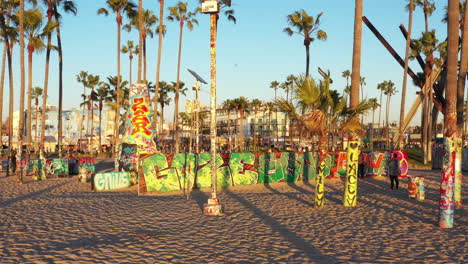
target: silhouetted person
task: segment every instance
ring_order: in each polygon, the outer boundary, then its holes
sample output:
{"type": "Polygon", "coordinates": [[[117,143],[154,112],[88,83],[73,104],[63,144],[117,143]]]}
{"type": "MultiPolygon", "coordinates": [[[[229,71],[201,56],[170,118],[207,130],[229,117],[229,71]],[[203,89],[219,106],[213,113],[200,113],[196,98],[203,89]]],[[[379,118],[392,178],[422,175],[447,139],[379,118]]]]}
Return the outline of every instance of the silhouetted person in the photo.
{"type": "Polygon", "coordinates": [[[395,153],[393,153],[391,158],[388,163],[387,168],[387,173],[389,176],[391,184],[391,189],[393,190],[394,186],[394,184],[397,190],[399,186],[399,182],[398,177],[400,173],[400,167],[398,157],[399,156],[395,153]]]}

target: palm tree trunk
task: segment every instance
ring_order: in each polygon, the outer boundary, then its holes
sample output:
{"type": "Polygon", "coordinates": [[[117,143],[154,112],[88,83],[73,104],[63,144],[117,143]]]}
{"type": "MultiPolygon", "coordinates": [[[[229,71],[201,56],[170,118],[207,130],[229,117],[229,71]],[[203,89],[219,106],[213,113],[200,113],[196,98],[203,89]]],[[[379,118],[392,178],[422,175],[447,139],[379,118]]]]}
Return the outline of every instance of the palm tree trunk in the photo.
{"type": "Polygon", "coordinates": [[[468,9],[465,5],[464,16],[462,34],[461,54],[460,63],[460,68],[458,77],[457,88],[457,123],[458,131],[459,135],[462,135],[464,131],[463,132],[464,117],[463,119],[464,111],[464,92],[466,79],[467,75],[468,65],[468,9]]]}
{"type": "Polygon", "coordinates": [[[179,154],[179,141],[178,130],[179,130],[178,126],[178,122],[179,100],[180,78],[181,55],[182,50],[183,30],[184,22],[185,21],[181,20],[180,25],[179,42],[178,57],[177,76],[176,91],[174,103],[175,103],[174,118],[174,126],[175,148],[175,152],[179,154]]]}
{"type": "Polygon", "coordinates": [[[375,109],[373,110],[372,119],[372,124],[370,132],[370,145],[372,151],[374,147],[373,137],[374,139],[374,123],[375,109]]]}
{"type": "MultiPolygon", "coordinates": [[[[361,53],[362,31],[362,18],[363,0],[355,0],[355,6],[354,29],[353,52],[352,67],[351,82],[350,103],[350,107],[356,107],[359,103],[359,95],[360,81],[361,53]]],[[[352,138],[348,140],[353,140],[352,138]]]]}
{"type": "Polygon", "coordinates": [[[0,82],[0,102],[2,103],[2,107],[0,107],[0,142],[0,146],[2,146],[1,152],[3,152],[3,138],[1,135],[3,135],[3,103],[4,97],[3,99],[4,90],[6,63],[6,59],[8,47],[5,43],[4,46],[2,58],[2,64],[0,82]]]}
{"type": "Polygon", "coordinates": [[[310,44],[305,44],[306,54],[306,77],[310,76],[309,75],[309,71],[310,55],[310,44]]]}
{"type": "Polygon", "coordinates": [[[130,63],[129,68],[129,79],[131,85],[132,83],[132,64],[133,58],[132,60],[133,54],[132,56],[132,52],[130,49],[129,63],[130,61],[129,65],[130,63]]]}
{"type": "MultiPolygon", "coordinates": [[[[233,151],[232,150],[231,143],[231,128],[230,124],[231,126],[230,114],[230,110],[227,111],[228,117],[228,134],[229,148],[229,152],[233,151]]],[[[230,107],[229,105],[228,107],[230,107]]]]}
{"type": "MultiPolygon", "coordinates": [[[[63,104],[62,106],[63,100],[63,57],[61,39],[60,26],[59,22],[56,27],[57,37],[58,50],[59,58],[59,102],[58,125],[58,146],[59,156],[61,159],[62,155],[62,145],[63,123],[62,116],[63,104]]],[[[58,4],[54,5],[55,20],[58,22],[59,20],[59,15],[57,9],[57,5],[58,4]]]]}
{"type": "Polygon", "coordinates": [[[379,123],[378,121],[379,125],[379,128],[383,127],[382,126],[381,120],[382,100],[383,91],[381,89],[380,95],[380,99],[379,114],[379,123]]]}
{"type": "MultiPolygon", "coordinates": [[[[157,62],[156,77],[155,86],[154,105],[153,118],[154,126],[156,131],[156,135],[160,136],[157,130],[157,112],[158,114],[157,108],[159,93],[160,72],[161,62],[162,47],[163,31],[164,6],[164,0],[160,0],[160,12],[159,19],[160,25],[159,23],[158,42],[158,49],[157,62]]],[[[162,125],[161,128],[162,130],[162,125]]]]}
{"type": "MultiPolygon", "coordinates": [[[[42,107],[41,120],[41,132],[40,149],[42,153],[44,151],[45,137],[45,131],[46,111],[47,107],[48,89],[49,68],[50,62],[50,56],[52,39],[52,35],[48,33],[47,40],[47,45],[46,58],[45,69],[44,86],[42,107]]],[[[50,15],[49,17],[49,21],[52,19],[50,15]]],[[[80,130],[81,132],[81,128],[80,126],[80,130]]],[[[80,134],[80,138],[81,140],[81,136],[80,134]]]]}
{"type": "Polygon", "coordinates": [[[38,136],[38,118],[39,114],[38,116],[39,110],[39,99],[38,96],[35,100],[36,115],[35,116],[35,133],[34,142],[37,142],[38,136]]]}
{"type": "Polygon", "coordinates": [[[402,89],[402,93],[400,109],[399,135],[400,135],[399,145],[399,149],[402,150],[404,146],[403,135],[403,128],[405,116],[406,93],[407,85],[407,78],[408,74],[407,73],[409,65],[408,66],[409,60],[410,51],[411,37],[412,30],[413,10],[413,0],[410,0],[409,16],[408,27],[408,31],[406,40],[405,57],[405,64],[404,69],[402,89]]]}
{"type": "MultiPolygon", "coordinates": [[[[142,37],[143,31],[143,5],[142,0],[139,0],[138,3],[138,11],[139,31],[139,46],[141,50],[143,47],[143,35],[142,37]]],[[[139,83],[142,79],[142,72],[143,54],[140,49],[140,51],[138,54],[138,81],[139,83]]]]}
{"type": "Polygon", "coordinates": [[[93,84],[92,88],[89,100],[90,100],[91,106],[91,131],[90,136],[91,134],[91,141],[90,148],[91,152],[93,150],[94,140],[94,86],[93,84]]]}
{"type": "MultiPolygon", "coordinates": [[[[22,157],[22,148],[24,132],[24,110],[25,88],[25,53],[24,48],[25,50],[24,37],[25,39],[24,32],[24,0],[20,0],[19,23],[19,31],[20,53],[20,102],[19,111],[20,115],[19,119],[19,123],[18,144],[19,142],[18,153],[19,157],[22,157]]],[[[20,179],[21,180],[21,174],[20,179]]]]}
{"type": "MultiPolygon", "coordinates": [[[[121,29],[122,19],[120,11],[118,11],[117,14],[117,87],[116,106],[114,120],[115,118],[114,127],[115,125],[114,136],[114,151],[115,159],[117,159],[117,153],[119,149],[118,145],[119,145],[120,123],[120,113],[121,95],[122,91],[121,90],[121,86],[120,63],[120,56],[121,34],[121,29]]],[[[117,162],[114,163],[117,164],[117,162]]]]}
{"type": "Polygon", "coordinates": [[[32,83],[33,73],[32,69],[33,63],[33,48],[28,45],[28,83],[27,114],[27,137],[28,147],[31,148],[32,138],[32,83]]]}
{"type": "Polygon", "coordinates": [[[99,153],[102,145],[102,131],[101,133],[102,129],[102,101],[100,102],[99,113],[99,146],[98,151],[99,153]]]}
{"type": "Polygon", "coordinates": [[[146,38],[147,37],[143,38],[143,79],[145,82],[146,84],[147,78],[147,64],[146,47],[146,38]]]}
{"type": "Polygon", "coordinates": [[[444,121],[445,125],[446,136],[451,136],[457,131],[456,124],[456,112],[457,90],[457,75],[458,53],[458,20],[459,16],[458,7],[458,1],[450,0],[448,2],[448,45],[447,68],[447,76],[446,99],[446,112],[444,121]]]}

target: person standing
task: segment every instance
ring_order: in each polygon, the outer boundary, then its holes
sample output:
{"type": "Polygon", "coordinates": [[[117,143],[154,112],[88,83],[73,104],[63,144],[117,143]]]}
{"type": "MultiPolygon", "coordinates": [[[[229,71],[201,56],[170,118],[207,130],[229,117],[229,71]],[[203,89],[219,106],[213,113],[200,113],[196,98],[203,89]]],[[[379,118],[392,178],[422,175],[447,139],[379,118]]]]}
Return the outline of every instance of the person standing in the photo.
{"type": "Polygon", "coordinates": [[[390,181],[390,187],[393,191],[394,186],[396,187],[396,191],[397,189],[398,191],[399,183],[398,177],[400,173],[400,166],[397,153],[393,153],[390,160],[389,161],[387,167],[387,175],[389,175],[390,181]]]}

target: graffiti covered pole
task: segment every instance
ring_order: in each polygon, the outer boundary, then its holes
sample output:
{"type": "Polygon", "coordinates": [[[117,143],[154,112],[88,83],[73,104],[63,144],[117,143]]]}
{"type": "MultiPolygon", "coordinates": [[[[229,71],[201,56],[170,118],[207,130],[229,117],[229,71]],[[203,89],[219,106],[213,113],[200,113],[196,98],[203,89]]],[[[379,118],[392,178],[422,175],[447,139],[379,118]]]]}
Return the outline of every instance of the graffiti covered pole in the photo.
{"type": "Polygon", "coordinates": [[[205,215],[210,215],[217,216],[223,214],[223,207],[219,202],[217,195],[217,186],[216,145],[216,49],[217,21],[219,10],[219,6],[217,1],[206,1],[202,3],[202,12],[210,14],[210,87],[210,132],[211,154],[211,198],[208,199],[208,203],[204,205],[204,211],[205,215]]]}
{"type": "Polygon", "coordinates": [[[360,153],[359,152],[359,141],[350,141],[348,145],[347,152],[347,159],[346,180],[345,187],[344,202],[344,206],[354,207],[357,203],[357,197],[358,179],[357,175],[358,171],[358,161],[360,153]]]}

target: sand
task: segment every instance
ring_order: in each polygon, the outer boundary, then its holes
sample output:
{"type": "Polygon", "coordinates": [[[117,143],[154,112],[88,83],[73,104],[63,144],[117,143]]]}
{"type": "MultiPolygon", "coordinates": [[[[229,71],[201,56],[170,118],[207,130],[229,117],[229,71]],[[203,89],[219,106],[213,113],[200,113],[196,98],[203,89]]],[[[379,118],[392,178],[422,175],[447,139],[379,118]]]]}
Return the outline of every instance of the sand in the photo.
{"type": "MultiPolygon", "coordinates": [[[[358,207],[346,208],[342,206],[343,182],[339,180],[326,180],[325,209],[313,208],[315,182],[305,183],[283,183],[264,185],[242,186],[221,190],[219,197],[226,209],[225,217],[211,217],[202,215],[202,208],[208,197],[207,191],[194,191],[190,200],[186,200],[182,193],[152,196],[137,196],[136,187],[118,191],[97,193],[90,190],[89,184],[79,183],[77,177],[36,182],[27,176],[23,185],[15,185],[13,177],[0,176],[0,263],[353,263],[464,263],[467,254],[466,229],[468,220],[466,207],[456,210],[454,229],[442,229],[438,227],[438,194],[440,171],[413,171],[409,173],[426,175],[426,200],[422,202],[408,198],[406,178],[400,182],[401,188],[396,192],[390,191],[387,179],[383,177],[368,178],[360,181],[358,207]]],[[[99,171],[103,171],[113,161],[100,159],[99,171]]]]}

